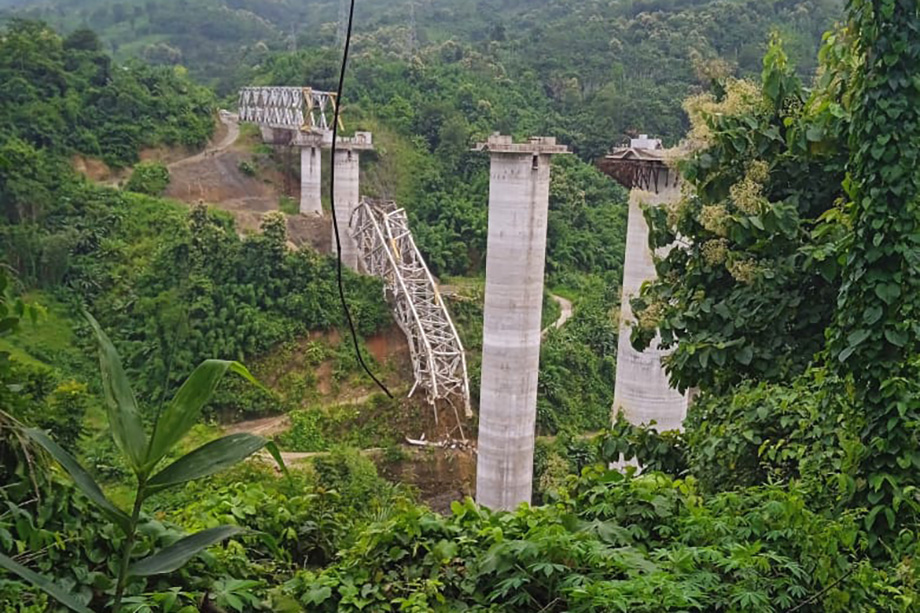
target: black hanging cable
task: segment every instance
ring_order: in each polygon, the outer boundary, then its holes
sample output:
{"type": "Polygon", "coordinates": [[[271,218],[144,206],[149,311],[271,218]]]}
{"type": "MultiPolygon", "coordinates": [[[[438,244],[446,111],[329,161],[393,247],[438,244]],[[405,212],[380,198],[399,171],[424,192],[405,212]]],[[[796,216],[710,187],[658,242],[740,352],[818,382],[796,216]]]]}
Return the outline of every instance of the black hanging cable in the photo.
{"type": "Polygon", "coordinates": [[[374,382],[390,399],[394,397],[382,382],[374,375],[365,362],[361,353],[357,335],[351,314],[346,301],[343,280],[342,253],[341,243],[335,205],[335,156],[337,148],[337,137],[341,104],[352,30],[355,0],[350,0],[350,7],[348,16],[343,55],[334,108],[330,172],[330,200],[337,255],[337,284],[342,307],[350,330],[356,356],[358,361],[363,369],[374,382]]]}

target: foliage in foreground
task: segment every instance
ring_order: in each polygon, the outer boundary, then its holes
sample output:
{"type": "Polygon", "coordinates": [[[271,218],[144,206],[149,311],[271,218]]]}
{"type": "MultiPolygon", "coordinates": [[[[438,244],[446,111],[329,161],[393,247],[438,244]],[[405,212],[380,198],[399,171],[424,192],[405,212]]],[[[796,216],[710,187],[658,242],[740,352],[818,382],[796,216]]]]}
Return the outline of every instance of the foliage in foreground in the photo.
{"type": "Polygon", "coordinates": [[[854,378],[858,406],[866,424],[860,433],[861,450],[854,494],[855,502],[870,509],[866,528],[885,540],[897,534],[903,525],[920,517],[920,478],[920,394],[916,359],[920,349],[920,73],[920,37],[920,4],[913,0],[850,0],[848,12],[854,28],[854,52],[863,62],[854,76],[852,118],[848,134],[851,153],[845,187],[849,200],[848,217],[853,230],[841,276],[834,323],[828,333],[828,356],[839,371],[854,378]]]}
{"type": "Polygon", "coordinates": [[[706,144],[683,169],[693,185],[690,195],[671,210],[650,211],[655,247],[680,242],[657,266],[661,279],[645,288],[637,306],[640,324],[633,339],[647,344],[656,330],[674,351],[666,362],[673,382],[682,389],[695,385],[722,394],[746,379],[746,386],[692,408],[688,421],[691,467],[715,488],[773,480],[805,480],[827,508],[856,507],[865,510],[865,529],[875,555],[884,557],[890,544],[916,528],[920,511],[917,471],[920,466],[920,389],[918,382],[920,255],[920,128],[918,80],[920,7],[914,0],[853,0],[848,4],[849,28],[829,37],[822,56],[827,69],[807,99],[776,44],[765,59],[762,91],[748,91],[745,98],[725,86],[720,106],[703,113],[706,144]],[[838,482],[833,495],[820,485],[830,477],[838,482]],[[775,385],[756,387],[756,381],[774,381],[775,385]]]}
{"type": "Polygon", "coordinates": [[[780,381],[801,374],[824,344],[824,330],[831,321],[842,259],[837,245],[845,229],[838,207],[847,155],[844,135],[848,120],[845,83],[852,58],[845,50],[848,39],[830,36],[821,57],[825,69],[813,92],[806,91],[789,64],[778,40],[773,43],[765,60],[761,83],[717,79],[711,93],[687,101],[694,128],[689,137],[695,149],[682,164],[682,175],[688,188],[680,201],[647,212],[654,247],[676,246],[656,264],[659,279],[649,284],[632,303],[640,325],[633,331],[633,343],[645,348],[659,332],[664,347],[674,350],[666,359],[671,382],[677,387],[724,392],[743,380],[780,381]]]}
{"type": "Polygon", "coordinates": [[[801,604],[799,611],[828,613],[857,610],[912,611],[919,601],[912,583],[920,571],[908,558],[896,573],[877,569],[865,560],[855,516],[846,514],[832,521],[810,512],[795,489],[769,487],[705,498],[697,491],[694,480],[674,480],[657,473],[632,478],[598,468],[590,469],[555,501],[541,508],[524,507],[513,513],[492,513],[469,502],[453,504],[453,516],[446,518],[418,508],[409,509],[363,531],[335,563],[323,570],[299,572],[276,596],[280,605],[291,598],[310,611],[611,611],[636,612],[687,611],[787,611],[801,604]]]}
{"type": "MultiPolygon", "coordinates": [[[[290,578],[297,569],[328,565],[339,550],[348,547],[367,522],[385,519],[410,502],[403,489],[381,480],[372,464],[358,453],[338,450],[316,461],[310,470],[292,470],[281,478],[267,463],[251,462],[236,466],[226,472],[165,491],[149,499],[139,520],[135,549],[136,554],[160,550],[180,540],[187,531],[208,530],[225,524],[239,528],[222,546],[214,546],[171,573],[131,578],[126,585],[124,604],[129,610],[146,613],[195,612],[205,598],[227,611],[241,612],[265,609],[270,590],[290,578]]],[[[6,511],[0,517],[0,550],[35,571],[50,575],[77,600],[100,611],[113,592],[125,536],[79,490],[50,474],[40,481],[40,502],[33,491],[0,490],[0,503],[6,511]]],[[[22,582],[0,578],[0,610],[37,612],[46,608],[45,596],[22,582]]]]}
{"type": "MultiPolygon", "coordinates": [[[[86,314],[98,342],[103,388],[107,403],[109,427],[116,444],[136,478],[133,509],[130,515],[111,502],[87,470],[68,452],[41,430],[25,429],[24,434],[47,451],[71,477],[78,488],[124,536],[115,577],[111,610],[119,612],[129,577],[146,577],[175,571],[204,549],[234,535],[239,530],[233,525],[216,526],[182,538],[152,554],[133,560],[143,504],[148,497],[193,480],[205,478],[229,467],[268,445],[280,462],[277,449],[265,439],[251,434],[233,434],[207,443],[172,462],[161,470],[157,469],[198,420],[204,407],[227,370],[256,382],[240,363],[218,360],[207,360],[196,369],[179,389],[171,401],[160,408],[148,437],[138,410],[138,404],[114,346],[95,320],[86,314]]],[[[0,567],[26,580],[69,608],[80,613],[87,613],[89,609],[54,581],[38,574],[0,552],[0,567]]]]}

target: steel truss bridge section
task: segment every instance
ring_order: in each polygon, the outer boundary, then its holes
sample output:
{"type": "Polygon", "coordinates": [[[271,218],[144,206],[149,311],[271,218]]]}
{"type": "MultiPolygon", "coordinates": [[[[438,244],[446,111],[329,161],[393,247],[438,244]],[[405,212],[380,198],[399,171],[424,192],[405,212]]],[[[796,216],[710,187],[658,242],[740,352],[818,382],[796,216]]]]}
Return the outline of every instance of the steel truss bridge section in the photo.
{"type": "Polygon", "coordinates": [[[336,104],[336,94],[302,87],[245,87],[240,90],[238,99],[239,121],[254,123],[264,127],[289,130],[325,132],[331,130],[336,104]]]}
{"type": "Polygon", "coordinates": [[[425,389],[438,422],[437,405],[439,400],[447,401],[453,408],[459,426],[460,420],[455,402],[462,402],[466,418],[472,417],[468,374],[464,349],[435,282],[414,241],[405,211],[392,202],[376,201],[364,198],[354,212],[351,221],[351,231],[356,240],[361,264],[366,273],[384,279],[384,292],[393,308],[396,320],[408,340],[414,369],[415,382],[409,396],[420,387],[425,389]]]}

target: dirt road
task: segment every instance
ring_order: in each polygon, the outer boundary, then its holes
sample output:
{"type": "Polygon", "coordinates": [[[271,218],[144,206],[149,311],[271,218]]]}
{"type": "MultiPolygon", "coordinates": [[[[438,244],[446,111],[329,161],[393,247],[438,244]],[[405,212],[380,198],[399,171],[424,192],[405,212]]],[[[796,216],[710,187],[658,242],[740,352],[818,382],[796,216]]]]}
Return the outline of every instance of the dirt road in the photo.
{"type": "Polygon", "coordinates": [[[172,172],[174,169],[191,164],[213,157],[217,154],[228,149],[235,144],[240,134],[240,130],[237,115],[221,109],[219,112],[219,121],[228,129],[219,142],[211,144],[202,151],[196,154],[176,161],[168,164],[168,169],[172,172]]]}
{"type": "Polygon", "coordinates": [[[552,324],[548,326],[541,332],[544,337],[551,329],[557,329],[562,327],[574,314],[574,307],[572,301],[558,295],[552,294],[551,297],[560,307],[561,311],[559,318],[552,324]]]}
{"type": "MultiPolygon", "coordinates": [[[[259,232],[263,215],[278,210],[281,193],[275,184],[279,181],[271,172],[263,169],[258,176],[243,172],[244,163],[253,164],[253,153],[243,144],[239,143],[240,131],[237,115],[221,110],[219,116],[223,133],[218,141],[209,145],[204,151],[169,164],[170,182],[164,195],[191,204],[204,201],[228,212],[234,217],[238,230],[245,233],[259,232]]],[[[324,217],[289,215],[287,221],[289,239],[294,247],[308,245],[322,253],[331,252],[331,221],[324,217]]]]}

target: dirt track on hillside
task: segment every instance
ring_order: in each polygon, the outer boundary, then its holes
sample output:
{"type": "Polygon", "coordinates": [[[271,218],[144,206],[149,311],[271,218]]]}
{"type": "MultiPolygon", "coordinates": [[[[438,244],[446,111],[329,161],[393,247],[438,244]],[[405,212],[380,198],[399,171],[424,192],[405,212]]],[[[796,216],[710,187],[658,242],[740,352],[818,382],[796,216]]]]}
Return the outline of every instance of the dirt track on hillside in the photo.
{"type": "MultiPolygon", "coordinates": [[[[202,201],[228,212],[233,216],[241,233],[253,233],[259,230],[262,217],[268,212],[278,210],[281,193],[271,181],[259,176],[249,176],[240,170],[240,162],[252,162],[252,153],[239,144],[240,129],[235,115],[223,112],[219,116],[223,127],[218,133],[218,141],[209,145],[204,151],[169,164],[170,180],[165,196],[191,204],[202,201]]],[[[323,253],[331,251],[331,221],[325,218],[289,214],[287,221],[289,241],[296,247],[307,245],[323,253]]]]}

